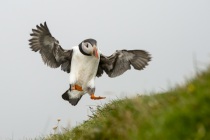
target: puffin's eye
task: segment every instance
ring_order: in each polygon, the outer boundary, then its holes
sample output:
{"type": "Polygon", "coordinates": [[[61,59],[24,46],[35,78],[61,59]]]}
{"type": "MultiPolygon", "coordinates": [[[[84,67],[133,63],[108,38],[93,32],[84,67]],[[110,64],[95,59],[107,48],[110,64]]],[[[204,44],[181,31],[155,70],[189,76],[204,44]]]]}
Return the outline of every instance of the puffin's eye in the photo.
{"type": "Polygon", "coordinates": [[[86,47],[88,48],[89,47],[88,43],[86,47]]]}

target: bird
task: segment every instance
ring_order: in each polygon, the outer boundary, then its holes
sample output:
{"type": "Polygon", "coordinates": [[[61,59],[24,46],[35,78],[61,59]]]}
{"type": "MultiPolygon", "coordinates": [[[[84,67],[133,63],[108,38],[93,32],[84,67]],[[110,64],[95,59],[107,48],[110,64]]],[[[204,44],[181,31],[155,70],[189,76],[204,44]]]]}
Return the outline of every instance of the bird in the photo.
{"type": "Polygon", "coordinates": [[[97,100],[104,99],[107,97],[95,96],[95,81],[96,77],[101,77],[105,73],[111,78],[113,78],[121,75],[132,67],[137,70],[141,70],[145,68],[151,60],[151,54],[144,50],[126,50],[124,49],[120,50],[116,50],[112,55],[108,56],[104,55],[99,49],[97,45],[97,40],[90,38],[86,39],[79,43],[79,45],[74,46],[70,49],[63,49],[60,44],[58,40],[51,34],[46,22],[36,25],[36,29],[32,29],[31,37],[29,40],[29,45],[33,52],[39,52],[44,63],[48,66],[52,68],[60,68],[65,72],[69,73],[69,86],[67,90],[62,94],[62,98],[70,103],[71,105],[76,106],[84,94],[89,93],[91,100],[97,100]]]}

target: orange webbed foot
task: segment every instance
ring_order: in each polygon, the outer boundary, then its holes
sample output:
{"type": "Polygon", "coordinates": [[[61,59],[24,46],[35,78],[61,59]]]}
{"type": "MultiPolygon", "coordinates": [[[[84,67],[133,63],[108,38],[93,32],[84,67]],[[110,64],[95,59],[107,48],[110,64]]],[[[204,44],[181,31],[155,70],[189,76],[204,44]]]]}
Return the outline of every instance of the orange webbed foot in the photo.
{"type": "Polygon", "coordinates": [[[82,87],[78,85],[74,84],[76,85],[71,86],[71,90],[74,90],[83,91],[82,87]]]}
{"type": "Polygon", "coordinates": [[[97,97],[93,94],[92,93],[90,98],[93,100],[97,100],[104,99],[107,97],[101,97],[99,96],[97,97]]]}

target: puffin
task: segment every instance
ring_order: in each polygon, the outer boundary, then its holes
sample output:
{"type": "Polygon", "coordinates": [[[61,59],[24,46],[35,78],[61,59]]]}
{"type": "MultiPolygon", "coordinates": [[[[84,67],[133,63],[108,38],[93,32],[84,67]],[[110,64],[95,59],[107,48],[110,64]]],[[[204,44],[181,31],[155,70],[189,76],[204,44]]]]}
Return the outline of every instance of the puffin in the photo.
{"type": "Polygon", "coordinates": [[[75,46],[70,49],[63,49],[56,38],[52,36],[46,22],[39,24],[38,26],[37,24],[35,29],[32,29],[31,38],[29,41],[30,48],[35,52],[39,52],[44,63],[48,66],[52,68],[58,68],[60,67],[62,71],[69,73],[69,86],[65,93],[62,94],[62,98],[67,101],[73,106],[77,105],[80,100],[84,94],[88,93],[90,95],[90,99],[95,100],[105,99],[105,97],[95,96],[95,81],[96,77],[101,77],[105,73],[111,78],[113,78],[121,75],[132,67],[137,70],[141,70],[145,68],[148,64],[151,59],[151,55],[147,51],[143,50],[118,50],[108,57],[102,54],[97,45],[97,41],[91,38],[83,40],[79,45],[75,46]]]}

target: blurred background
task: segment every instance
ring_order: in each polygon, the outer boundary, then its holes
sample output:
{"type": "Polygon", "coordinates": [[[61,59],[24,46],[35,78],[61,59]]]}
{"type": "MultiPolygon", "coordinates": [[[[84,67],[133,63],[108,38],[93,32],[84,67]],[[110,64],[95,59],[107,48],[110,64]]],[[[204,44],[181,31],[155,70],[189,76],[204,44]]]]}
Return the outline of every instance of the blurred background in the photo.
{"type": "Polygon", "coordinates": [[[13,0],[1,1],[0,10],[0,54],[1,69],[0,76],[0,139],[17,139],[32,138],[53,133],[53,127],[56,126],[57,119],[61,119],[60,124],[64,127],[73,127],[88,119],[88,117],[91,113],[89,106],[93,107],[107,103],[114,99],[126,97],[132,97],[138,94],[149,94],[153,92],[161,92],[173,87],[177,84],[182,84],[187,79],[193,76],[199,70],[205,69],[209,63],[210,53],[210,1],[206,0],[178,0],[174,1],[154,0],[147,1],[139,0],[130,1],[126,0],[118,1],[113,1],[109,0],[103,1],[92,0],[86,1],[79,0],[75,1],[63,0],[64,1],[48,0],[27,0],[17,1],[13,0]],[[76,107],[72,106],[60,97],[65,92],[69,85],[69,79],[68,74],[59,69],[52,69],[44,65],[39,54],[31,51],[28,44],[29,35],[31,31],[38,24],[46,22],[53,36],[58,39],[61,45],[65,49],[70,49],[85,39],[89,38],[93,38],[97,40],[98,46],[104,55],[111,55],[115,50],[126,49],[142,49],[148,51],[152,56],[152,60],[146,68],[142,71],[138,71],[132,70],[117,78],[110,78],[105,74],[101,77],[96,79],[96,95],[107,96],[105,100],[96,101],[90,100],[88,94],[83,97],[76,107]]]}

